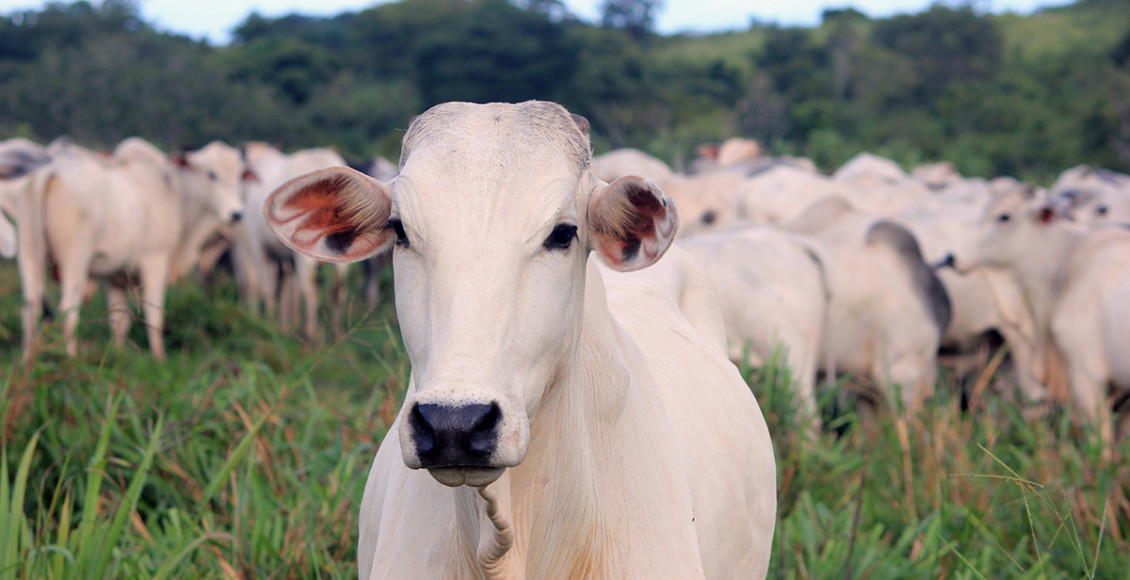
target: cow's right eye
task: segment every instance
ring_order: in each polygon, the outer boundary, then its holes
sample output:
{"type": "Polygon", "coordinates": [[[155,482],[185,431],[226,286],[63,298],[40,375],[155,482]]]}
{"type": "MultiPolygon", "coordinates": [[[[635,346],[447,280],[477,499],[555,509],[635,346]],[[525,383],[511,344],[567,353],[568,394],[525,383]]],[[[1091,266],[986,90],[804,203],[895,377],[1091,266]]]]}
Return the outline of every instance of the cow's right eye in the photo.
{"type": "Polygon", "coordinates": [[[407,237],[401,220],[393,218],[389,220],[386,229],[391,229],[397,237],[395,244],[400,247],[405,248],[409,247],[409,241],[407,237]]]}
{"type": "Polygon", "coordinates": [[[572,242],[577,236],[577,225],[562,223],[557,225],[543,244],[543,247],[548,250],[567,250],[570,246],[572,242]]]}
{"type": "Polygon", "coordinates": [[[1008,213],[1003,213],[998,216],[997,219],[998,222],[1003,223],[1010,221],[1011,217],[1012,216],[1008,213]]]}

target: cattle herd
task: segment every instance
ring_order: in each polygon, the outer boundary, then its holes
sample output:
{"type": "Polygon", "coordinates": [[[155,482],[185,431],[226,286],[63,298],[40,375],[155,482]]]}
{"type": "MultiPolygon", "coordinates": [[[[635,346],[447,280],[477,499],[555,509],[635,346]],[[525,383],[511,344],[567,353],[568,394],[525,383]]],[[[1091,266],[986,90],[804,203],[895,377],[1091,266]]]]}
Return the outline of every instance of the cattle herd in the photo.
{"type": "MultiPolygon", "coordinates": [[[[208,270],[229,250],[243,300],[298,325],[298,304],[305,303],[302,331],[315,336],[319,263],[332,263],[331,320],[340,322],[347,262],[393,263],[397,312],[412,372],[405,403],[376,456],[361,506],[359,564],[364,578],[763,577],[767,570],[776,503],[773,446],[760,410],[733,361],[758,366],[774,359],[789,370],[803,424],[818,431],[818,376],[856,376],[886,413],[914,413],[934,393],[941,351],[956,360],[1003,340],[1011,361],[998,394],[1037,410],[1048,403],[1068,404],[1112,446],[1120,431],[1115,410],[1130,387],[1130,176],[1085,166],[1069,169],[1047,190],[1009,178],[964,178],[947,162],[920,166],[907,173],[892,161],[863,153],[827,176],[806,159],[766,156],[752,140],[735,139],[709,149],[683,173],[635,149],[591,156],[587,121],[549,102],[515,105],[445,103],[415,118],[405,136],[399,170],[382,159],[357,172],[329,148],[286,153],[264,143],[210,146],[170,156],[139,138],[126,139],[111,153],[96,153],[62,139],[45,146],[14,138],[0,144],[0,256],[18,259],[23,299],[23,348],[33,353],[49,271],[58,273],[65,350],[74,356],[79,309],[95,282],[105,284],[112,335],[120,344],[128,332],[127,290],[139,285],[152,355],[161,359],[165,287],[192,270],[208,270]]],[[[370,279],[366,297],[375,304],[377,285],[370,279]]]]}

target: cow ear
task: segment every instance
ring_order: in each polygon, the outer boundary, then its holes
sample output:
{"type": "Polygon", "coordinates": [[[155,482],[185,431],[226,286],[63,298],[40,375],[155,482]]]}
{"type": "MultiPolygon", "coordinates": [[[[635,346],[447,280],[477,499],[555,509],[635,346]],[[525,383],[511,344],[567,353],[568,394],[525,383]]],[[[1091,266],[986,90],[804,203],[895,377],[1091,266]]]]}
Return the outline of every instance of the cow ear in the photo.
{"type": "Polygon", "coordinates": [[[1048,205],[1042,205],[1036,212],[1036,220],[1042,225],[1047,225],[1054,221],[1057,216],[1054,208],[1048,205]]]}
{"type": "Polygon", "coordinates": [[[621,177],[612,183],[595,189],[588,210],[589,227],[593,242],[592,246],[606,265],[617,271],[633,271],[651,265],[663,255],[673,240],[678,227],[678,216],[673,201],[663,195],[658,187],[637,176],[621,177]]]}
{"type": "Polygon", "coordinates": [[[387,227],[391,205],[391,190],[388,185],[346,167],[332,167],[311,172],[292,179],[277,188],[265,201],[263,211],[267,222],[274,232],[291,248],[319,260],[331,262],[353,262],[368,258],[390,248],[396,237],[395,232],[387,227]]]}

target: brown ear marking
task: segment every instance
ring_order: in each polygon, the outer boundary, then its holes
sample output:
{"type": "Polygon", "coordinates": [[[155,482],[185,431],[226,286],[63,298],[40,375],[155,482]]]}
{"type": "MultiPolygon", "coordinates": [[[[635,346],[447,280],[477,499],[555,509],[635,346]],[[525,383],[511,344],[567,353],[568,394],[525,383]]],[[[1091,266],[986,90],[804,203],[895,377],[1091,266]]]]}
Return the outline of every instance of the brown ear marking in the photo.
{"type": "Polygon", "coordinates": [[[672,210],[660,191],[651,184],[638,177],[626,177],[617,180],[610,185],[604,194],[597,198],[590,207],[589,217],[600,252],[613,266],[620,266],[637,260],[642,252],[647,262],[656,259],[666,248],[666,244],[658,243],[659,238],[670,237],[674,232],[656,230],[670,224],[668,212],[672,210]]]}
{"type": "Polygon", "coordinates": [[[388,219],[389,201],[385,186],[351,169],[334,167],[315,171],[295,178],[279,187],[266,201],[264,208],[267,221],[285,243],[297,251],[323,261],[348,262],[360,260],[389,247],[394,239],[394,233],[384,227],[388,219]]]}

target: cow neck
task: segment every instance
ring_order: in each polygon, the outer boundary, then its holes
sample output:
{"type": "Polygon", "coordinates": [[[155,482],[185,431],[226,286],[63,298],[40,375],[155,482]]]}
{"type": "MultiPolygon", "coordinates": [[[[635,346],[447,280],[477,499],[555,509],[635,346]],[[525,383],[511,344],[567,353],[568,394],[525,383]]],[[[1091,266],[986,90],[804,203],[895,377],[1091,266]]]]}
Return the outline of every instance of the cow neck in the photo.
{"type": "Polygon", "coordinates": [[[611,428],[624,411],[630,379],[622,348],[623,333],[613,319],[607,305],[604,286],[596,267],[589,265],[581,342],[561,382],[553,387],[531,423],[531,443],[526,457],[520,465],[509,469],[497,481],[481,489],[457,488],[456,495],[458,525],[468,551],[477,539],[474,558],[482,578],[497,579],[613,577],[620,566],[617,551],[608,538],[623,537],[623,533],[608,533],[615,524],[617,507],[600,493],[599,466],[614,459],[608,455],[611,428]]]}
{"type": "Polygon", "coordinates": [[[1035,251],[1040,254],[1038,259],[1020,263],[1017,273],[1023,291],[1028,302],[1032,307],[1035,318],[1041,329],[1045,329],[1050,320],[1052,307],[1058,300],[1066,286],[1072,264],[1071,256],[1084,237],[1084,231],[1072,224],[1057,221],[1046,227],[1040,247],[1035,251]]]}

